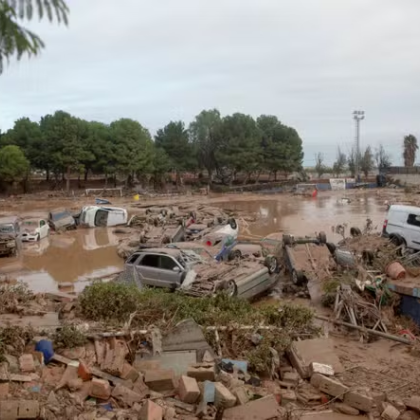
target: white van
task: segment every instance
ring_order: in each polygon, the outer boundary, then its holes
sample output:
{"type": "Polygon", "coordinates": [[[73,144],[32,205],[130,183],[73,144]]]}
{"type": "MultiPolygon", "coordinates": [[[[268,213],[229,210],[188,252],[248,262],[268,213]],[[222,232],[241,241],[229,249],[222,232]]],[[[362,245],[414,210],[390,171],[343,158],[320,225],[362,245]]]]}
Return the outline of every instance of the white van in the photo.
{"type": "Polygon", "coordinates": [[[126,209],[114,207],[87,206],[82,209],[80,216],[80,225],[87,227],[110,227],[127,224],[128,214],[126,209]]]}
{"type": "Polygon", "coordinates": [[[391,239],[398,245],[402,247],[403,249],[408,248],[416,250],[420,250],[420,207],[401,205],[392,205],[389,209],[388,214],[383,226],[383,236],[389,237],[391,239]]]}

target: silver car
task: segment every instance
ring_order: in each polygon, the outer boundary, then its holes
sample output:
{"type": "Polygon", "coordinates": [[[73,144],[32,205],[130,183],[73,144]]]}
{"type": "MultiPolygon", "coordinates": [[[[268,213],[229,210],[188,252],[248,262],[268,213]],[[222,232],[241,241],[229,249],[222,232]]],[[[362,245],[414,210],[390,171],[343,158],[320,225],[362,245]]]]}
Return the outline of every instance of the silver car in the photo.
{"type": "Polygon", "coordinates": [[[250,299],[270,289],[277,282],[277,267],[274,267],[271,260],[270,268],[257,261],[244,261],[240,265],[234,264],[218,263],[210,258],[204,258],[191,250],[184,250],[172,248],[155,248],[136,252],[129,257],[126,263],[124,272],[119,276],[119,281],[136,284],[138,287],[149,286],[177,289],[183,289],[186,293],[198,296],[203,296],[211,294],[219,290],[224,290],[230,295],[250,299]]]}

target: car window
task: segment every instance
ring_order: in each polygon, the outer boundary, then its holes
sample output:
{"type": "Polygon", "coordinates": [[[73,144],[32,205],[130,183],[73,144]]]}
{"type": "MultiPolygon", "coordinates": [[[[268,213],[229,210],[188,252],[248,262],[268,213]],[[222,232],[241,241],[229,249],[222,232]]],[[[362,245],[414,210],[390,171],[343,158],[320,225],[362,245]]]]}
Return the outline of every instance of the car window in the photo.
{"type": "Polygon", "coordinates": [[[420,227],[420,215],[410,214],[409,215],[407,220],[407,224],[415,226],[420,227]]]}
{"type": "Polygon", "coordinates": [[[168,256],[160,256],[159,267],[159,268],[167,270],[173,270],[174,267],[178,267],[177,266],[176,262],[170,257],[168,256]]]}
{"type": "Polygon", "coordinates": [[[40,221],[40,226],[42,227],[47,223],[43,220],[40,221]]]}
{"type": "Polygon", "coordinates": [[[138,259],[139,255],[140,254],[133,254],[127,261],[128,264],[132,264],[138,259]]]}
{"type": "Polygon", "coordinates": [[[14,233],[14,226],[11,224],[3,224],[5,225],[0,225],[0,233],[14,233]]]}
{"type": "Polygon", "coordinates": [[[159,268],[159,255],[149,254],[143,257],[140,263],[140,265],[145,266],[159,268]]]}

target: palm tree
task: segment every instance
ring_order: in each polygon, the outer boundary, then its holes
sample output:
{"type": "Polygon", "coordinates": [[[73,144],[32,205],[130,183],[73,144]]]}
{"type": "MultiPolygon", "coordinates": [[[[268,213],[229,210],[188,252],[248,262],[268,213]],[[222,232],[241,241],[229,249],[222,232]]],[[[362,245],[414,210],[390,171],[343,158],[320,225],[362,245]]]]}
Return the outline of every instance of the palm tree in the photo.
{"type": "Polygon", "coordinates": [[[35,9],[40,20],[45,16],[51,21],[63,22],[67,25],[67,18],[69,10],[64,0],[0,0],[0,73],[3,71],[4,61],[9,61],[11,57],[15,56],[19,60],[25,53],[29,56],[39,54],[45,45],[38,35],[20,25],[18,21],[31,20],[34,14],[35,9]]]}
{"type": "Polygon", "coordinates": [[[413,167],[414,165],[415,160],[416,156],[416,153],[419,147],[418,146],[417,140],[415,136],[410,134],[410,135],[404,137],[404,146],[403,144],[404,152],[403,150],[404,165],[407,167],[413,167]]]}

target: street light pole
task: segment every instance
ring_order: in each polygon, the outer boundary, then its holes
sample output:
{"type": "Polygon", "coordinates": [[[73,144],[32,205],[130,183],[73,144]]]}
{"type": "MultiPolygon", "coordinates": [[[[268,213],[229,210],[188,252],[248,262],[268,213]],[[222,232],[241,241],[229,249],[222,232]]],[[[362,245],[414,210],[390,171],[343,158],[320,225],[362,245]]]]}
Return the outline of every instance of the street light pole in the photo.
{"type": "Polygon", "coordinates": [[[353,117],[355,121],[356,127],[356,151],[355,164],[355,168],[356,182],[358,182],[360,175],[360,160],[361,156],[360,147],[360,121],[361,121],[365,118],[364,111],[359,110],[353,112],[353,117]]]}

